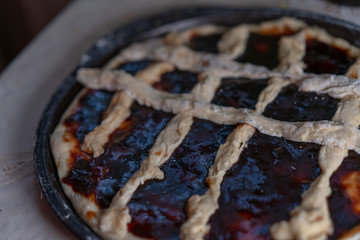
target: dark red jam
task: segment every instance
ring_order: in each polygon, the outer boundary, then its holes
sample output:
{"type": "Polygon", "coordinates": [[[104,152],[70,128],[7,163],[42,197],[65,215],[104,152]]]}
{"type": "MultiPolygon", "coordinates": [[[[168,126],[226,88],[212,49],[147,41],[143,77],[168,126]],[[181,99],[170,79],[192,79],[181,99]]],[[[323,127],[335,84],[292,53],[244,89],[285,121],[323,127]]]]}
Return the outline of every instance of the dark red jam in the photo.
{"type": "Polygon", "coordinates": [[[210,34],[212,35],[202,36],[196,35],[192,36],[192,37],[189,43],[189,47],[194,50],[199,51],[213,53],[218,53],[217,42],[221,39],[222,35],[223,34],[210,34]]]}
{"type": "Polygon", "coordinates": [[[312,92],[300,92],[295,85],[289,85],[283,89],[273,102],[268,105],[264,111],[263,115],[267,117],[283,121],[295,122],[298,121],[308,121],[331,120],[337,109],[337,105],[339,100],[324,94],[319,94],[312,92]]]}
{"type": "Polygon", "coordinates": [[[102,114],[107,108],[113,94],[112,92],[102,91],[88,90],[87,93],[80,98],[77,108],[72,115],[65,120],[65,124],[68,130],[77,138],[81,144],[85,135],[91,131],[97,126],[101,123],[102,118],[102,114]]]}
{"type": "Polygon", "coordinates": [[[129,231],[139,236],[158,239],[179,239],[180,225],[186,220],[186,213],[185,208],[188,198],[195,194],[204,194],[209,187],[205,181],[208,174],[208,169],[212,165],[219,147],[235,127],[233,126],[218,125],[205,120],[195,119],[190,131],[180,146],[175,151],[171,157],[161,168],[165,175],[164,180],[152,180],[147,182],[137,190],[128,205],[132,217],[132,221],[129,225],[129,231]]]}
{"type": "Polygon", "coordinates": [[[191,72],[185,71],[176,70],[174,71],[165,73],[161,76],[161,80],[153,85],[153,87],[159,90],[160,90],[172,93],[189,93],[197,82],[198,82],[198,78],[197,74],[191,72]]]}
{"type": "Polygon", "coordinates": [[[320,169],[318,166],[318,153],[321,146],[316,144],[295,142],[284,139],[261,134],[258,131],[249,141],[238,161],[225,175],[221,188],[221,195],[218,202],[220,207],[211,218],[209,222],[211,226],[211,232],[207,235],[206,239],[271,239],[269,231],[269,227],[274,223],[289,218],[289,212],[301,202],[301,194],[308,188],[310,184],[320,173],[320,169]]]}
{"type": "Polygon", "coordinates": [[[307,72],[319,74],[323,73],[336,74],[345,74],[350,66],[355,62],[355,59],[350,57],[347,52],[343,50],[336,47],[331,46],[319,41],[312,39],[308,39],[306,43],[306,53],[303,60],[307,66],[304,72],[307,72]]]}
{"type": "Polygon", "coordinates": [[[157,136],[167,124],[174,115],[135,104],[131,108],[131,116],[123,122],[123,124],[113,133],[105,147],[105,152],[100,157],[96,158],[79,151],[73,152],[72,156],[75,160],[75,163],[67,176],[62,181],[72,186],[75,191],[87,196],[95,195],[96,203],[103,208],[108,207],[112,198],[116,193],[126,182],[139,167],[142,160],[146,158],[157,136]]]}
{"type": "Polygon", "coordinates": [[[270,36],[251,33],[249,36],[247,44],[245,51],[241,56],[236,59],[236,61],[241,62],[264,66],[270,69],[275,68],[279,63],[278,57],[279,41],[282,36],[270,36]]]}
{"type": "Polygon", "coordinates": [[[331,217],[333,221],[334,227],[334,232],[330,239],[337,239],[354,227],[360,224],[360,211],[359,207],[360,201],[359,202],[360,194],[360,155],[353,151],[349,151],[349,155],[344,160],[342,164],[332,176],[330,182],[332,193],[328,200],[331,217]],[[357,176],[353,179],[349,177],[352,175],[357,176]],[[348,192],[352,190],[353,196],[348,192]]]}
{"type": "MultiPolygon", "coordinates": [[[[131,108],[131,116],[115,131],[111,135],[109,141],[106,145],[104,154],[96,159],[80,150],[80,144],[72,152],[71,159],[69,161],[72,168],[69,173],[62,181],[72,186],[75,191],[94,199],[98,205],[104,208],[108,207],[113,197],[116,193],[125,183],[139,167],[142,160],[146,158],[157,136],[160,132],[167,124],[173,115],[142,106],[134,103],[131,108]]],[[[65,124],[70,134],[81,144],[85,135],[101,123],[103,111],[107,108],[113,93],[104,91],[97,91],[89,90],[85,95],[81,97],[77,108],[72,115],[65,120],[65,124]]],[[[181,71],[175,71],[163,74],[161,81],[157,86],[162,90],[174,93],[181,93],[188,92],[197,83],[197,75],[193,73],[181,71]]],[[[131,74],[135,74],[139,71],[147,66],[151,62],[150,61],[129,62],[122,65],[117,69],[123,69],[131,74]]]]}
{"type": "MultiPolygon", "coordinates": [[[[107,108],[110,102],[113,92],[104,91],[98,90],[89,90],[85,95],[80,98],[79,103],[76,110],[70,117],[65,120],[65,124],[66,124],[68,128],[72,128],[70,132],[74,133],[79,142],[82,143],[84,136],[91,131],[97,126],[101,123],[102,118],[102,114],[107,108]]],[[[140,71],[148,66],[152,62],[149,60],[142,60],[140,61],[128,62],[121,65],[117,68],[125,71],[133,75],[140,71]]]]}
{"type": "Polygon", "coordinates": [[[267,79],[261,80],[236,79],[230,78],[232,79],[223,79],[221,85],[217,90],[212,103],[219,105],[225,106],[229,106],[237,108],[243,108],[254,109],[258,99],[258,97],[261,92],[267,85],[267,79]]]}
{"type": "Polygon", "coordinates": [[[150,60],[139,60],[141,61],[137,61],[127,62],[125,63],[120,65],[117,69],[126,71],[128,73],[134,75],[141,70],[146,68],[148,65],[152,63],[152,61],[150,60]]]}

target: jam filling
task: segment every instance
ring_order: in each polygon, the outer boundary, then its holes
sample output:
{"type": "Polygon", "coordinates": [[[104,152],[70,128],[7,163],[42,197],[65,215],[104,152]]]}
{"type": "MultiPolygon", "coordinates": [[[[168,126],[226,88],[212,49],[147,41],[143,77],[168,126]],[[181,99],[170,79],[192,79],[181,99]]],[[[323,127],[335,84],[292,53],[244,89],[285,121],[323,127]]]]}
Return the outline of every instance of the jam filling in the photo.
{"type": "Polygon", "coordinates": [[[218,53],[217,42],[221,39],[222,35],[222,34],[218,33],[220,34],[213,34],[205,36],[200,36],[195,34],[191,39],[189,43],[189,47],[194,50],[197,51],[207,52],[212,53],[218,53]]]}
{"type": "MultiPolygon", "coordinates": [[[[174,115],[142,106],[134,103],[131,108],[131,116],[123,122],[119,128],[111,134],[109,141],[104,148],[105,152],[100,157],[95,158],[80,150],[80,145],[83,141],[84,136],[101,123],[103,111],[107,108],[113,93],[104,91],[99,91],[90,90],[80,98],[77,108],[72,115],[65,120],[67,131],[74,139],[78,143],[76,149],[73,149],[71,157],[68,161],[72,168],[69,173],[62,181],[72,186],[75,191],[94,200],[100,207],[104,208],[108,207],[113,197],[139,167],[142,160],[146,158],[157,136],[174,115]]],[[[163,74],[160,83],[156,86],[162,90],[174,93],[181,93],[188,92],[197,83],[197,75],[193,73],[175,70],[177,71],[163,74]]],[[[132,74],[135,74],[150,64],[150,61],[146,60],[145,61],[129,62],[122,65],[117,69],[122,69],[132,74]]]]}
{"type": "Polygon", "coordinates": [[[320,169],[318,166],[318,153],[321,146],[316,144],[308,143],[302,143],[290,141],[283,138],[273,137],[257,132],[249,141],[247,146],[240,156],[239,160],[225,175],[221,188],[221,195],[218,202],[220,207],[210,219],[211,230],[205,239],[271,239],[269,231],[270,226],[274,223],[283,220],[288,219],[290,211],[301,202],[301,194],[308,188],[310,184],[320,173],[320,169]]]}
{"type": "Polygon", "coordinates": [[[186,220],[186,213],[185,208],[188,198],[195,194],[204,194],[208,188],[206,181],[209,167],[213,164],[216,154],[220,145],[224,143],[227,137],[233,130],[234,126],[219,125],[205,120],[195,119],[190,131],[184,140],[182,144],[178,147],[170,158],[161,168],[165,175],[164,180],[150,180],[140,187],[135,193],[128,205],[132,218],[132,222],[128,225],[129,231],[139,236],[158,239],[179,239],[180,225],[186,220]]]}
{"type": "MultiPolygon", "coordinates": [[[[101,123],[102,118],[102,114],[107,108],[110,102],[113,92],[104,91],[98,90],[88,90],[79,100],[77,108],[72,115],[65,120],[65,124],[69,132],[74,135],[81,144],[85,135],[93,130],[97,126],[101,123]]],[[[144,60],[140,61],[128,62],[117,67],[117,69],[126,71],[128,73],[133,75],[148,66],[152,62],[149,60],[144,60]]]]}
{"type": "Polygon", "coordinates": [[[81,144],[85,136],[88,133],[101,123],[102,118],[102,114],[107,108],[112,97],[113,93],[111,92],[96,90],[88,90],[80,99],[77,107],[73,114],[66,119],[64,124],[67,128],[67,131],[76,137],[76,138],[81,144]]]}
{"type": "Polygon", "coordinates": [[[216,93],[212,102],[213,103],[218,105],[235,107],[236,108],[242,108],[255,109],[255,106],[258,100],[258,97],[261,92],[267,85],[267,80],[257,80],[239,79],[235,79],[232,78],[228,79],[223,79],[221,84],[216,93]]]}
{"type": "Polygon", "coordinates": [[[165,73],[161,76],[161,80],[153,85],[154,88],[171,93],[177,94],[180,93],[189,93],[197,82],[198,82],[198,78],[197,74],[191,72],[185,71],[176,70],[174,71],[165,73]]]}
{"type": "Polygon", "coordinates": [[[141,60],[139,61],[135,61],[127,62],[123,64],[122,64],[115,69],[126,71],[124,72],[126,72],[132,75],[134,75],[141,70],[145,69],[148,66],[153,62],[150,60],[141,60]]]}
{"type": "Polygon", "coordinates": [[[75,159],[75,163],[67,176],[62,181],[72,186],[75,191],[89,197],[94,195],[96,203],[103,208],[108,207],[113,197],[139,167],[142,160],[146,158],[157,136],[167,124],[174,115],[139,105],[135,103],[131,108],[131,116],[123,122],[119,128],[111,134],[109,141],[105,147],[105,152],[99,157],[95,158],[80,151],[73,151],[72,156],[75,159]]]}
{"type": "Polygon", "coordinates": [[[355,61],[355,59],[350,57],[346,51],[336,47],[331,46],[319,41],[312,39],[308,39],[306,43],[306,51],[305,55],[303,59],[307,66],[304,72],[307,72],[319,74],[323,73],[336,74],[340,74],[342,75],[346,73],[348,69],[355,61]]]}
{"type": "Polygon", "coordinates": [[[349,151],[349,155],[344,160],[342,164],[333,175],[330,180],[330,185],[332,190],[332,194],[328,199],[329,208],[334,227],[334,234],[328,239],[337,239],[354,227],[360,224],[360,155],[353,151],[349,151]]]}
{"type": "Polygon", "coordinates": [[[337,109],[337,105],[339,100],[324,94],[319,94],[312,92],[300,92],[295,85],[289,85],[283,89],[273,102],[268,105],[264,111],[263,115],[267,117],[283,121],[295,122],[298,121],[308,121],[331,120],[337,109]]]}
{"type": "Polygon", "coordinates": [[[241,62],[264,66],[270,69],[275,68],[279,63],[278,57],[279,41],[281,37],[280,35],[263,35],[254,33],[250,33],[245,51],[241,56],[236,59],[236,61],[241,62]]]}

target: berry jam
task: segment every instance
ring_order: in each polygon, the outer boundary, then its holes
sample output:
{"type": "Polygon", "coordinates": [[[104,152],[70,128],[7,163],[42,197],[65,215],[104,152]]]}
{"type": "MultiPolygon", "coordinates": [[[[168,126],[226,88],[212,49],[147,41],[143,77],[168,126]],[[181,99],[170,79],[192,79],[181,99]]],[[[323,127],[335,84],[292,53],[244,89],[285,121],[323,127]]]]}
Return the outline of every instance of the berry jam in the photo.
{"type": "MultiPolygon", "coordinates": [[[[80,150],[80,145],[83,141],[84,136],[101,123],[103,111],[107,108],[113,93],[104,91],[99,91],[90,90],[82,96],[74,113],[65,120],[67,131],[74,139],[78,143],[76,149],[73,149],[69,162],[72,168],[68,174],[62,181],[72,186],[75,191],[93,199],[101,208],[107,208],[116,192],[119,190],[139,167],[142,160],[146,158],[157,136],[167,124],[174,115],[142,106],[135,103],[131,106],[131,114],[111,135],[108,142],[104,148],[105,152],[96,159],[80,150]]],[[[160,82],[155,86],[162,90],[174,93],[182,93],[187,92],[197,83],[197,75],[189,72],[181,71],[175,71],[163,74],[160,82]]],[[[149,65],[150,61],[146,60],[137,62],[129,62],[122,65],[118,68],[126,71],[129,73],[134,74],[149,65]]]]}
{"type": "Polygon", "coordinates": [[[229,106],[237,108],[242,108],[255,109],[255,106],[258,100],[258,97],[261,92],[267,85],[267,80],[256,80],[240,79],[236,79],[230,78],[232,79],[223,79],[221,84],[216,93],[212,102],[214,104],[225,106],[229,106]]]}
{"type": "Polygon", "coordinates": [[[295,122],[300,121],[308,121],[331,120],[337,109],[337,105],[339,100],[324,94],[319,94],[312,92],[300,92],[295,85],[289,85],[283,89],[273,102],[268,105],[264,111],[263,115],[267,117],[283,121],[295,122]]]}
{"type": "Polygon", "coordinates": [[[224,143],[227,137],[233,130],[234,126],[219,125],[206,120],[195,119],[190,131],[180,146],[175,151],[170,158],[161,168],[165,175],[164,180],[151,180],[138,188],[128,205],[132,217],[132,221],[129,225],[129,231],[139,236],[158,239],[179,239],[180,225],[186,220],[186,213],[185,208],[188,198],[195,194],[203,195],[208,188],[206,181],[208,170],[213,163],[219,146],[224,143]]]}
{"type": "Polygon", "coordinates": [[[351,229],[356,226],[360,224],[360,211],[359,207],[360,201],[359,202],[360,192],[360,155],[353,151],[349,151],[349,155],[344,160],[342,164],[336,171],[333,175],[330,180],[330,184],[332,191],[332,195],[328,198],[328,202],[331,216],[334,226],[334,232],[330,239],[336,239],[340,238],[343,234],[351,229]],[[352,186],[349,186],[348,180],[351,175],[357,176],[354,180],[350,179],[352,186]],[[349,193],[350,190],[354,191],[355,198],[349,194],[349,193]]]}
{"type": "Polygon", "coordinates": [[[210,219],[211,230],[205,239],[271,239],[269,231],[271,224],[289,218],[289,212],[301,202],[301,194],[308,188],[310,184],[320,173],[320,169],[318,166],[318,153],[321,146],[316,144],[308,143],[300,143],[291,141],[281,138],[268,136],[257,132],[249,141],[238,161],[226,174],[221,186],[221,195],[218,201],[220,207],[210,219]]]}
{"type": "MultiPolygon", "coordinates": [[[[244,53],[235,60],[239,62],[250,63],[257,65],[265,66],[270,69],[275,68],[279,62],[278,57],[279,41],[282,36],[287,36],[296,33],[288,29],[283,32],[284,33],[280,33],[275,29],[269,31],[262,34],[250,33],[247,41],[247,45],[244,53]]],[[[200,36],[194,35],[191,39],[189,46],[193,50],[212,53],[218,53],[218,49],[217,45],[223,34],[212,34],[207,36],[200,36]]]]}
{"type": "Polygon", "coordinates": [[[131,108],[131,116],[124,121],[116,131],[111,134],[109,141],[105,147],[105,152],[100,156],[95,158],[80,151],[81,150],[71,152],[75,163],[67,176],[62,181],[72,186],[75,191],[87,196],[95,195],[96,203],[103,208],[108,207],[113,197],[139,167],[142,160],[146,158],[157,136],[167,124],[173,116],[172,114],[154,110],[154,109],[142,106],[135,103],[131,108]]]}
{"type": "Polygon", "coordinates": [[[165,91],[171,93],[177,94],[178,93],[189,93],[197,82],[198,82],[198,79],[197,74],[191,72],[185,71],[175,70],[175,71],[164,73],[161,77],[160,81],[154,84],[153,87],[159,90],[165,91]]]}
{"type": "MultiPolygon", "coordinates": [[[[308,188],[310,184],[320,173],[318,165],[318,152],[321,146],[316,144],[295,142],[281,138],[271,137],[257,132],[249,141],[247,147],[241,155],[238,162],[225,175],[221,188],[221,196],[219,200],[219,208],[210,220],[211,230],[205,239],[271,239],[269,229],[272,224],[279,221],[288,219],[290,211],[301,202],[301,194],[308,188]]],[[[331,118],[336,110],[336,100],[325,95],[321,96],[311,93],[297,93],[297,86],[291,85],[284,89],[267,110],[268,114],[273,113],[282,120],[301,121],[308,120],[308,118],[317,119],[331,118]],[[325,110],[329,107],[334,109],[329,113],[325,110]],[[321,111],[313,110],[321,107],[321,111]],[[335,104],[328,103],[335,100],[335,104]],[[300,104],[305,101],[304,105],[300,104]]],[[[255,92],[248,97],[252,104],[236,104],[236,101],[231,101],[233,89],[237,88],[230,84],[227,88],[223,86],[219,89],[226,89],[218,103],[226,106],[254,108],[258,95],[265,87],[264,83],[250,80],[250,84],[259,84],[249,88],[255,92]],[[230,100],[225,101],[221,98],[229,96],[230,100]]],[[[247,89],[246,85],[241,85],[241,90],[247,89]]],[[[252,91],[246,91],[248,95],[252,91]]],[[[232,98],[237,99],[235,94],[232,98]]]]}
{"type": "Polygon", "coordinates": [[[222,35],[223,34],[210,34],[212,35],[202,36],[196,35],[192,36],[192,37],[189,43],[189,47],[194,50],[197,51],[207,52],[212,53],[218,53],[217,42],[221,39],[222,35]]]}
{"type": "Polygon", "coordinates": [[[249,36],[245,52],[241,56],[236,59],[236,61],[246,63],[250,63],[267,67],[267,68],[272,69],[276,67],[279,63],[278,57],[279,41],[282,36],[270,36],[251,33],[249,36]]]}
{"type": "Polygon", "coordinates": [[[127,62],[123,64],[122,64],[115,69],[126,71],[124,72],[126,72],[132,75],[134,75],[141,70],[145,69],[146,67],[152,63],[152,61],[150,60],[139,60],[141,61],[137,61],[127,62]]]}
{"type": "Polygon", "coordinates": [[[72,115],[65,120],[65,124],[69,132],[77,138],[80,143],[82,143],[85,135],[91,131],[97,126],[101,123],[102,118],[102,114],[107,108],[113,94],[112,92],[103,91],[97,90],[87,90],[87,92],[79,99],[79,103],[76,109],[72,115]]]}
{"type": "Polygon", "coordinates": [[[343,50],[336,47],[331,46],[319,41],[312,39],[308,39],[306,43],[306,52],[303,60],[307,66],[305,72],[315,73],[319,74],[323,73],[336,74],[345,74],[350,66],[355,62],[355,59],[350,57],[347,52],[343,50]]]}

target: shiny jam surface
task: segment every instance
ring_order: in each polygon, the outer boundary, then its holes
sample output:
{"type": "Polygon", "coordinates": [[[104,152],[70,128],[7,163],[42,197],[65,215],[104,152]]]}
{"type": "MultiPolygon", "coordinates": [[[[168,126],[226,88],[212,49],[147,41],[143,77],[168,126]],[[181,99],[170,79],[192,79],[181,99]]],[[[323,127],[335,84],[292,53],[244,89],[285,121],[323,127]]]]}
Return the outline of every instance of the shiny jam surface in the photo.
{"type": "Polygon", "coordinates": [[[328,200],[329,207],[334,226],[334,234],[328,239],[337,239],[354,227],[360,224],[360,155],[353,151],[349,151],[349,155],[344,160],[342,164],[333,175],[330,180],[330,184],[332,191],[332,193],[328,200]]]}
{"type": "MultiPolygon", "coordinates": [[[[88,90],[80,99],[78,104],[72,115],[65,120],[65,125],[68,131],[78,143],[76,148],[71,153],[71,159],[68,160],[72,168],[67,176],[61,180],[71,186],[74,190],[94,200],[97,204],[103,208],[108,207],[112,198],[138,168],[142,160],[147,157],[149,151],[154,142],[156,137],[174,115],[142,106],[134,103],[131,108],[131,116],[115,131],[111,135],[109,141],[106,145],[104,154],[96,159],[80,150],[80,145],[83,141],[84,136],[101,123],[103,111],[107,108],[113,93],[104,91],[100,91],[88,90]]],[[[135,74],[142,69],[149,65],[151,61],[146,60],[135,62],[129,62],[121,65],[117,69],[122,69],[131,74],[135,74]]],[[[175,83],[172,87],[168,87],[166,90],[172,91],[178,87],[175,83]]],[[[162,81],[165,85],[172,80],[172,76],[162,81]]]]}
{"type": "Polygon", "coordinates": [[[319,74],[323,73],[336,74],[345,74],[350,66],[355,62],[355,59],[350,57],[347,52],[341,49],[331,46],[319,41],[312,39],[308,39],[306,43],[306,51],[305,55],[303,59],[306,65],[305,72],[315,73],[319,74]]]}
{"type": "Polygon", "coordinates": [[[62,181],[71,185],[75,191],[87,196],[95,195],[96,203],[103,208],[108,207],[113,197],[139,167],[142,160],[146,158],[157,136],[170,120],[173,115],[165,112],[157,111],[151,108],[141,106],[135,103],[131,108],[131,116],[125,120],[117,130],[113,132],[108,142],[105,147],[105,152],[100,156],[95,158],[80,151],[73,152],[72,156],[76,161],[68,175],[62,181]]]}
{"type": "Polygon", "coordinates": [[[267,80],[256,80],[240,79],[236,79],[230,78],[232,79],[223,79],[221,85],[217,90],[212,103],[219,105],[225,106],[229,106],[237,108],[245,108],[254,109],[258,99],[258,97],[261,92],[267,85],[267,80]]]}
{"type": "Polygon", "coordinates": [[[73,114],[65,120],[65,124],[69,132],[75,135],[75,136],[81,144],[85,135],[91,131],[97,126],[99,125],[102,119],[102,114],[107,108],[113,94],[112,92],[102,91],[89,90],[79,99],[79,103],[75,110],[73,114]]]}
{"type": "Polygon", "coordinates": [[[278,56],[279,41],[281,36],[270,36],[253,33],[252,32],[249,36],[247,44],[245,51],[241,56],[236,59],[236,61],[241,62],[264,66],[270,69],[274,68],[278,65],[279,61],[277,56],[278,56]]]}
{"type": "Polygon", "coordinates": [[[301,202],[301,194],[308,188],[310,184],[320,173],[320,169],[317,162],[320,145],[309,143],[302,143],[294,142],[281,138],[268,136],[257,132],[249,141],[238,161],[226,174],[221,186],[221,195],[218,202],[220,207],[211,218],[209,222],[211,226],[211,230],[205,239],[270,239],[269,228],[273,223],[289,218],[289,212],[301,202]]]}
{"type": "Polygon", "coordinates": [[[150,64],[153,62],[150,60],[139,60],[141,61],[137,61],[127,62],[123,64],[122,64],[116,68],[116,69],[125,71],[130,74],[134,75],[141,70],[145,68],[150,64]]]}
{"type": "Polygon", "coordinates": [[[217,42],[221,39],[222,35],[223,34],[210,34],[212,35],[205,36],[193,35],[189,43],[189,47],[194,50],[199,51],[213,53],[218,53],[217,42]]]}
{"type": "Polygon", "coordinates": [[[209,168],[213,163],[220,144],[224,143],[227,137],[235,127],[233,126],[218,125],[205,120],[195,119],[190,131],[180,146],[175,151],[170,158],[161,168],[165,175],[164,180],[152,180],[147,182],[137,190],[128,205],[132,217],[132,221],[128,226],[130,231],[139,236],[158,239],[179,239],[180,225],[186,220],[186,214],[185,207],[188,199],[191,195],[198,194],[204,194],[208,187],[205,181],[209,168]]]}
{"type": "Polygon", "coordinates": [[[159,90],[160,90],[172,93],[189,93],[194,86],[198,81],[198,79],[197,74],[191,72],[185,71],[175,70],[175,71],[164,73],[161,77],[160,81],[154,84],[153,87],[159,90]]]}
{"type": "Polygon", "coordinates": [[[308,121],[331,120],[337,109],[337,105],[339,100],[324,94],[319,94],[312,92],[300,92],[295,85],[289,85],[283,89],[273,102],[268,105],[264,111],[263,115],[267,117],[283,121],[295,122],[298,121],[308,121]]]}
{"type": "MultiPolygon", "coordinates": [[[[75,191],[94,200],[100,207],[107,208],[111,202],[113,197],[139,167],[142,160],[146,158],[157,136],[169,122],[173,115],[134,103],[131,107],[131,114],[111,135],[109,141],[104,148],[105,152],[101,156],[94,158],[80,150],[80,144],[72,152],[70,162],[72,168],[68,174],[62,181],[72,186],[75,191]]],[[[107,108],[113,93],[104,91],[97,91],[89,90],[85,95],[81,97],[74,113],[64,121],[68,131],[72,134],[78,143],[82,142],[85,135],[101,123],[103,111],[107,108]]],[[[189,92],[193,86],[198,82],[197,75],[190,72],[174,70],[176,71],[163,74],[160,82],[157,83],[155,87],[161,90],[173,93],[182,93],[189,92]]],[[[131,74],[135,74],[150,64],[149,59],[144,61],[130,62],[123,64],[117,68],[123,70],[131,74]]]]}

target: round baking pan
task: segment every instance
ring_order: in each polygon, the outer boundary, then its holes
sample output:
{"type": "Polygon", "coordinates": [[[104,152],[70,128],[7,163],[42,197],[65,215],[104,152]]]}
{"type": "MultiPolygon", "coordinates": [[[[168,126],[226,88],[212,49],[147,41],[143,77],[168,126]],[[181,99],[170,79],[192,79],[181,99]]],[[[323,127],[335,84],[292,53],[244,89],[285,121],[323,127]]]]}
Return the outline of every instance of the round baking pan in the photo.
{"type": "Polygon", "coordinates": [[[81,239],[101,239],[98,235],[89,228],[76,213],[70,201],[63,192],[51,151],[49,143],[49,137],[60,120],[61,116],[72,100],[82,87],[75,80],[76,71],[80,68],[87,67],[100,67],[113,56],[122,48],[133,42],[161,35],[167,32],[185,28],[205,23],[212,23],[222,25],[234,25],[244,23],[257,22],[279,18],[285,16],[294,17],[303,20],[311,25],[316,25],[327,30],[331,34],[342,38],[359,47],[360,31],[360,27],[350,23],[330,17],[309,12],[295,10],[271,9],[207,8],[188,8],[168,12],[136,21],[121,27],[101,38],[84,54],[75,70],[64,80],[52,97],[41,117],[36,133],[36,140],[34,148],[34,160],[35,168],[39,183],[43,194],[55,213],[68,228],[77,236],[81,239]]]}

